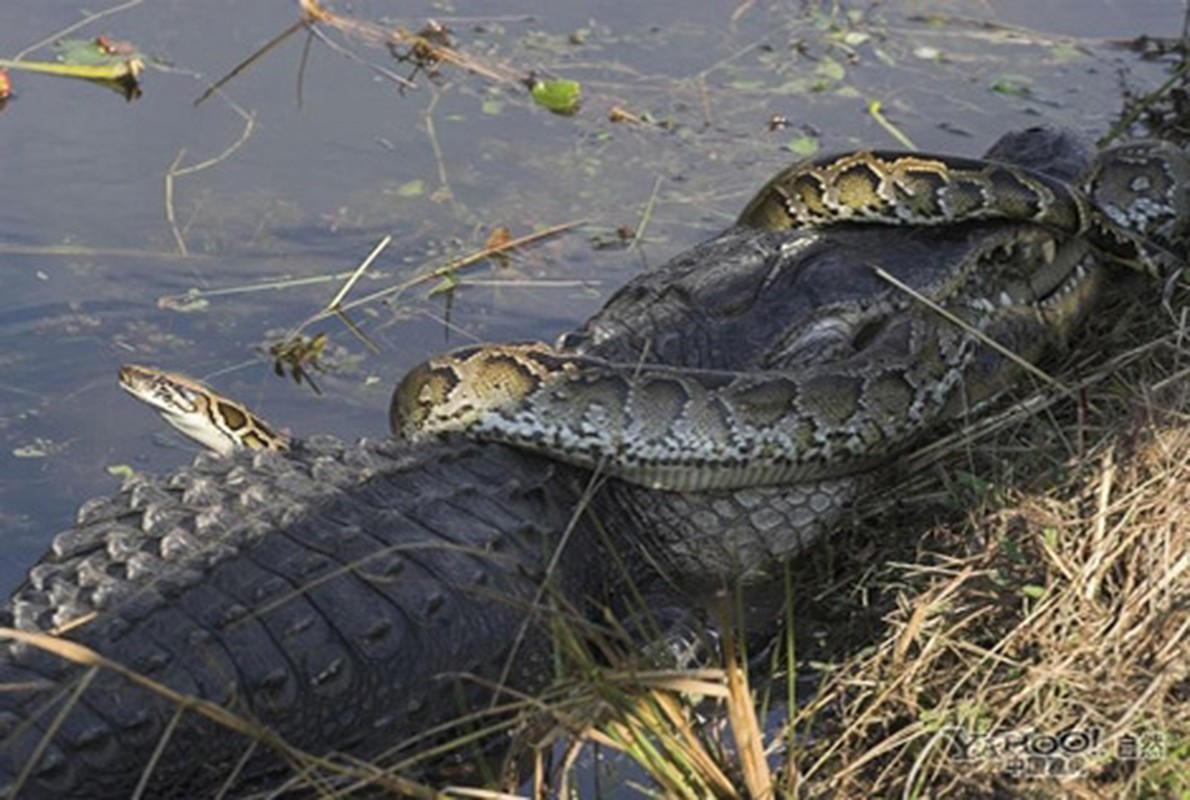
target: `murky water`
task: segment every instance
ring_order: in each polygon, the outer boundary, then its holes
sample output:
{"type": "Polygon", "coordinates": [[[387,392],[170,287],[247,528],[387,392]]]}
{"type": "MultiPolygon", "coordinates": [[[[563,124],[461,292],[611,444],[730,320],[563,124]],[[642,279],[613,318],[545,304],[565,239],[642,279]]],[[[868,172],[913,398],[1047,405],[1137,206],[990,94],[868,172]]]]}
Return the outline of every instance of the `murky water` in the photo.
{"type": "MultiPolygon", "coordinates": [[[[793,155],[783,146],[811,136],[825,149],[898,144],[867,108],[877,100],[891,125],[923,149],[978,154],[1003,130],[1047,122],[1102,134],[1119,113],[1121,86],[1141,94],[1158,86],[1167,68],[1113,45],[1114,38],[1179,35],[1183,5],[1175,0],[1030,2],[757,3],[732,20],[737,2],[509,2],[472,5],[362,2],[350,6],[356,19],[417,29],[431,16],[448,24],[465,52],[502,72],[571,78],[584,83],[584,109],[569,119],[534,107],[521,87],[446,67],[410,92],[315,40],[301,72],[302,36],[295,36],[228,85],[227,96],[192,105],[206,85],[296,19],[291,3],[145,1],[71,34],[126,39],[163,61],[144,77],[144,97],[131,105],[87,83],[14,73],[16,97],[0,115],[0,527],[4,535],[0,587],[10,587],[87,497],[115,489],[114,467],[162,471],[190,459],[193,449],[115,387],[116,368],[125,361],[152,363],[206,378],[296,433],[383,434],[389,389],[404,370],[430,353],[466,341],[551,338],[583,318],[626,278],[725,226],[756,186],[793,155]],[[381,351],[375,354],[333,320],[312,327],[331,336],[330,372],[316,376],[323,394],[275,377],[263,347],[325,305],[339,281],[297,284],[296,280],[349,272],[385,233],[396,238],[351,297],[387,287],[477,248],[501,224],[517,235],[578,219],[588,223],[499,265],[473,267],[450,296],[412,288],[395,306],[375,303],[353,315],[381,351]],[[186,258],[166,218],[165,175],[219,157],[243,135],[244,143],[216,164],[177,177],[172,203],[186,258]],[[596,247],[639,225],[653,197],[647,226],[636,249],[596,247]],[[205,307],[182,313],[167,300],[192,288],[212,293],[205,307]],[[613,106],[662,124],[609,123],[613,106]],[[769,130],[773,115],[786,117],[790,127],[769,130]]],[[[4,58],[81,18],[77,0],[16,0],[5,5],[0,51],[4,58]]],[[[331,34],[364,59],[404,74],[410,70],[361,38],[331,34]]]]}

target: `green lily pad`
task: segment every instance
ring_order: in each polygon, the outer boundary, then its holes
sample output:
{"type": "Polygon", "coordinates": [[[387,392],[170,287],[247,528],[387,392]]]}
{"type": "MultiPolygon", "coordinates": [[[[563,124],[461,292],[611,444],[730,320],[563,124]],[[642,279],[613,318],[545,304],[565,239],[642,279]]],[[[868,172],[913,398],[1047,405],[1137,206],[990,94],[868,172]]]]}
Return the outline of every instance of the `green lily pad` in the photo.
{"type": "Polygon", "coordinates": [[[581,92],[581,84],[576,81],[568,80],[541,81],[532,87],[531,92],[534,101],[552,112],[563,115],[571,115],[578,111],[581,92]]]}
{"type": "Polygon", "coordinates": [[[832,81],[839,82],[845,79],[846,75],[846,69],[840,62],[829,56],[823,56],[818,62],[815,69],[816,73],[826,79],[832,81]]]}

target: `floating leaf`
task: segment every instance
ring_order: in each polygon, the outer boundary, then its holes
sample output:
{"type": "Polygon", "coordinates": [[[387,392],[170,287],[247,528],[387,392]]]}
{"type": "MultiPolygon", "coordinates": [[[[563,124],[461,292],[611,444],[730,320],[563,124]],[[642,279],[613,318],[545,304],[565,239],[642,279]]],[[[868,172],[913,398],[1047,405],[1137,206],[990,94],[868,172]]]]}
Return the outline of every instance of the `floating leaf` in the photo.
{"type": "Polygon", "coordinates": [[[395,193],[398,197],[407,198],[411,198],[419,196],[424,193],[425,187],[425,182],[421,179],[415,179],[406,182],[398,186],[395,193]]]}
{"type": "Polygon", "coordinates": [[[829,56],[823,56],[816,65],[815,72],[819,75],[829,80],[839,82],[845,79],[846,75],[846,69],[840,62],[829,56]]]}
{"type": "Polygon", "coordinates": [[[804,135],[792,139],[782,147],[800,157],[806,157],[814,155],[820,148],[819,140],[813,136],[804,135]]]}
{"type": "Polygon", "coordinates": [[[531,88],[531,93],[535,102],[553,112],[562,115],[572,115],[578,110],[581,91],[581,85],[578,81],[567,80],[540,81],[531,88]]]}
{"type": "Polygon", "coordinates": [[[43,458],[65,451],[67,444],[55,442],[53,440],[37,437],[31,443],[14,448],[12,452],[16,458],[43,458]]]}
{"type": "Polygon", "coordinates": [[[106,473],[115,477],[126,478],[131,477],[135,472],[131,466],[126,464],[113,464],[106,467],[106,473]]]}
{"type": "Polygon", "coordinates": [[[49,62],[0,59],[0,68],[24,71],[87,80],[99,83],[115,90],[129,100],[140,96],[140,89],[136,79],[144,68],[146,59],[128,42],[114,42],[102,36],[92,40],[66,39],[59,42],[56,46],[59,61],[49,62]]]}
{"type": "Polygon", "coordinates": [[[1030,96],[1032,90],[1028,84],[1029,80],[1026,78],[1015,76],[1005,76],[998,79],[991,84],[992,91],[1002,94],[1018,97],[1025,98],[1030,96]]]}
{"type": "Polygon", "coordinates": [[[99,67],[112,71],[104,78],[115,80],[129,75],[135,78],[143,68],[146,58],[130,41],[114,41],[102,35],[90,40],[74,39],[62,39],[55,44],[56,55],[61,64],[73,67],[99,67]]]}
{"type": "Polygon", "coordinates": [[[772,94],[787,94],[796,95],[807,94],[813,91],[818,91],[824,88],[822,80],[818,78],[806,77],[797,77],[785,82],[770,90],[772,94]]]}
{"type": "Polygon", "coordinates": [[[112,56],[95,40],[69,39],[63,39],[56,42],[55,49],[59,61],[64,64],[75,65],[98,65],[113,62],[112,56]]]}
{"type": "Polygon", "coordinates": [[[481,112],[486,115],[492,116],[496,116],[502,113],[504,106],[504,101],[490,98],[483,101],[481,108],[481,112]]]}
{"type": "Polygon", "coordinates": [[[15,458],[44,458],[47,454],[44,449],[35,444],[25,445],[13,449],[12,453],[15,458]]]}
{"type": "Polygon", "coordinates": [[[509,229],[505,226],[497,226],[489,235],[485,241],[485,248],[490,249],[494,249],[502,247],[508,244],[512,238],[509,229]]]}
{"type": "Polygon", "coordinates": [[[493,261],[501,266],[507,266],[509,259],[507,254],[499,251],[512,240],[509,229],[505,226],[499,226],[493,230],[486,240],[484,246],[486,250],[498,251],[492,253],[491,258],[493,261]]]}
{"type": "Polygon", "coordinates": [[[32,61],[18,61],[0,58],[0,67],[13,70],[17,70],[104,82],[135,81],[136,77],[145,65],[138,59],[121,59],[111,64],[84,64],[32,61]]]}

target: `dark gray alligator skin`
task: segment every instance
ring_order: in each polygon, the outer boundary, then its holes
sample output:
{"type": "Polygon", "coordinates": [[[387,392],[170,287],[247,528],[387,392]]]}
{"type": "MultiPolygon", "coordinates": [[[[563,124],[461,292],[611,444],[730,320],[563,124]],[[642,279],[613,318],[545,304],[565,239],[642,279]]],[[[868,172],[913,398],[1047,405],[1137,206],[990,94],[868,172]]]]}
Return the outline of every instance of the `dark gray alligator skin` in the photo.
{"type": "MultiPolygon", "coordinates": [[[[606,599],[605,589],[621,578],[596,546],[606,534],[616,548],[645,547],[645,558],[625,559],[682,578],[709,575],[741,556],[760,563],[786,557],[838,522],[837,517],[790,537],[778,489],[713,495],[662,495],[611,481],[595,495],[593,513],[571,522],[587,475],[510,449],[455,441],[415,448],[391,440],[343,444],[315,437],[288,454],[240,453],[226,460],[205,455],[169,476],[136,476],[116,495],[83,504],[76,529],[61,533],[0,614],[0,623],[41,632],[96,611],[97,616],[65,636],[185,694],[214,701],[255,718],[291,744],[314,753],[343,752],[366,758],[447,719],[488,699],[477,683],[451,681],[451,674],[498,678],[564,531],[573,527],[551,583],[574,608],[606,599]]],[[[914,265],[925,274],[946,266],[996,228],[969,225],[926,233],[834,228],[826,235],[732,230],[630,283],[565,344],[588,353],[619,360],[636,358],[646,347],[652,361],[712,368],[764,368],[791,322],[840,293],[880,294],[889,290],[856,264],[914,265]]],[[[6,797],[28,763],[20,798],[123,798],[134,793],[176,708],[108,671],[97,671],[50,738],[45,735],[88,671],[25,645],[3,642],[0,651],[0,744],[0,794],[6,797]]],[[[152,774],[144,797],[213,797],[237,768],[249,742],[189,712],[181,716],[152,774]]],[[[534,627],[509,674],[511,687],[531,690],[545,678],[549,641],[534,627]]],[[[240,777],[277,766],[258,751],[240,777]]]]}
{"type": "MultiPolygon", "coordinates": [[[[349,446],[321,438],[306,443],[289,457],[244,453],[227,460],[206,456],[170,476],[132,478],[118,495],[84,504],[77,529],[62,533],[10,602],[6,623],[37,631],[95,609],[100,615],[68,636],[179,691],[215,701],[254,717],[297,747],[320,753],[336,750],[367,756],[464,711],[448,675],[461,672],[495,680],[574,505],[573,482],[558,466],[510,450],[459,443],[412,450],[394,441],[365,442],[349,446]]],[[[21,798],[113,798],[130,796],[175,709],[117,676],[100,671],[70,712],[20,793],[21,798]]],[[[46,684],[43,690],[0,692],[0,784],[10,787],[84,670],[28,647],[8,643],[0,651],[0,685],[46,684]]],[[[188,713],[177,726],[151,780],[148,797],[212,797],[249,742],[188,713]]],[[[558,581],[576,599],[599,574],[580,567],[594,560],[583,550],[593,538],[582,533],[559,564],[558,581]]],[[[544,674],[545,645],[538,634],[522,644],[514,672],[519,688],[532,689],[544,674]]],[[[464,681],[468,703],[479,708],[487,693],[464,681]]]]}

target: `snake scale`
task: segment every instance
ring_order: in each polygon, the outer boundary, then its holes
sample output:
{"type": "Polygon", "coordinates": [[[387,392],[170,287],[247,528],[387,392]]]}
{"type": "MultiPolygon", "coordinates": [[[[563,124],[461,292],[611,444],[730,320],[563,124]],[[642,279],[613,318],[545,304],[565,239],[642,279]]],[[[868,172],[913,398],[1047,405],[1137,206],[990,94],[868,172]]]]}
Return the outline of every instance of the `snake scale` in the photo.
{"type": "Polygon", "coordinates": [[[414,368],[395,389],[389,411],[393,433],[413,439],[453,433],[522,447],[651,488],[678,491],[718,490],[822,480],[859,471],[904,447],[931,424],[992,399],[1008,385],[1001,370],[980,370],[987,339],[1002,342],[1028,363],[1044,354],[1036,339],[1069,336],[1105,280],[1103,263],[1119,264],[1168,281],[1181,267],[1168,249],[1184,246],[1190,206],[1190,161],[1182,151],[1164,142],[1136,141],[1099,152],[1077,186],[1028,169],[994,161],[904,153],[862,151],[796,163],[775,176],[744,209],[738,224],[761,229],[819,228],[836,224],[932,226],[1004,222],[1024,231],[929,285],[922,298],[901,298],[909,313],[889,318],[859,304],[824,310],[786,345],[787,363],[765,371],[727,372],[599,360],[538,343],[470,346],[435,357],[414,368]]]}

